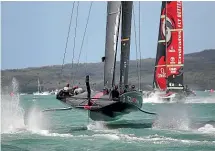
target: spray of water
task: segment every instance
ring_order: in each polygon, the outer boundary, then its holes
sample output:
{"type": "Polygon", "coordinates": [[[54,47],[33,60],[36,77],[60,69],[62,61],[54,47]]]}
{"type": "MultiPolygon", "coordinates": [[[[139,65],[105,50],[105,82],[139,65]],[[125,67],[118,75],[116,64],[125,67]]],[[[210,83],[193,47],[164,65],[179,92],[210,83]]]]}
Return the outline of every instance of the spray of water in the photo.
{"type": "Polygon", "coordinates": [[[105,126],[105,122],[99,121],[95,121],[97,122],[91,123],[87,126],[88,130],[103,130],[108,128],[105,126]]]}
{"type": "Polygon", "coordinates": [[[166,129],[186,130],[189,130],[190,125],[190,121],[189,114],[187,110],[184,106],[180,106],[179,104],[175,104],[175,105],[168,106],[168,107],[166,106],[161,109],[158,114],[159,115],[156,120],[155,120],[153,124],[153,128],[166,129]]]}
{"type": "Polygon", "coordinates": [[[27,130],[31,131],[36,133],[42,131],[40,130],[48,129],[48,121],[46,117],[40,110],[38,107],[34,106],[29,110],[29,112],[28,113],[25,122],[26,120],[25,124],[27,125],[27,130]]]}
{"type": "Polygon", "coordinates": [[[13,132],[14,131],[17,129],[25,127],[24,126],[24,120],[23,118],[24,114],[24,110],[20,107],[19,103],[20,103],[19,95],[18,90],[19,92],[19,86],[18,81],[14,78],[13,77],[11,86],[9,86],[9,92],[2,92],[1,101],[1,108],[2,112],[1,117],[2,120],[1,125],[1,133],[13,132]]]}
{"type": "Polygon", "coordinates": [[[215,127],[214,126],[210,124],[206,124],[205,126],[204,124],[204,127],[199,128],[198,131],[204,133],[211,133],[215,134],[215,127]]]}
{"type": "Polygon", "coordinates": [[[147,97],[143,98],[143,103],[164,103],[162,99],[159,98],[159,93],[155,92],[157,93],[154,93],[147,97]]]}
{"type": "Polygon", "coordinates": [[[1,117],[1,133],[11,133],[19,131],[20,129],[23,130],[38,130],[43,128],[47,125],[43,124],[44,120],[44,116],[42,114],[39,110],[39,109],[34,107],[26,114],[24,110],[21,106],[20,104],[19,89],[19,84],[15,77],[12,79],[12,83],[4,93],[2,90],[1,99],[1,108],[2,112],[1,117]]]}

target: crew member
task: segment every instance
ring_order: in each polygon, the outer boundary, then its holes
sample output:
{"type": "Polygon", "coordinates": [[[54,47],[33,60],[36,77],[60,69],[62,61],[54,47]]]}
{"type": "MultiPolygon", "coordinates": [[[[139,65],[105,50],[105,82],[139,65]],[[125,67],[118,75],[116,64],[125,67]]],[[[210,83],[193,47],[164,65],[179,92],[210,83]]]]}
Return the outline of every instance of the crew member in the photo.
{"type": "Polygon", "coordinates": [[[77,86],[73,86],[72,90],[73,88],[73,92],[74,90],[80,88],[77,86]]]}
{"type": "Polygon", "coordinates": [[[63,89],[65,95],[70,95],[70,91],[69,93],[70,88],[70,84],[68,83],[63,89]]]}
{"type": "Polygon", "coordinates": [[[69,82],[63,89],[64,91],[68,91],[69,87],[70,87],[69,82]]]}
{"type": "Polygon", "coordinates": [[[111,95],[113,100],[118,100],[119,98],[119,94],[118,87],[117,84],[111,92],[111,95]]]}
{"type": "Polygon", "coordinates": [[[77,88],[74,90],[74,94],[77,95],[84,92],[85,91],[81,88],[77,88]]]}
{"type": "Polygon", "coordinates": [[[109,94],[108,88],[104,87],[106,88],[103,88],[103,94],[105,95],[109,94]]]}
{"type": "Polygon", "coordinates": [[[131,88],[132,91],[136,91],[135,86],[136,85],[132,85],[131,88]]]}
{"type": "Polygon", "coordinates": [[[189,96],[191,94],[195,96],[196,96],[196,93],[193,91],[189,89],[188,90],[188,85],[185,85],[184,90],[186,95],[189,96]]]}
{"type": "Polygon", "coordinates": [[[129,86],[127,85],[125,85],[124,93],[128,92],[129,90],[129,86]]]}

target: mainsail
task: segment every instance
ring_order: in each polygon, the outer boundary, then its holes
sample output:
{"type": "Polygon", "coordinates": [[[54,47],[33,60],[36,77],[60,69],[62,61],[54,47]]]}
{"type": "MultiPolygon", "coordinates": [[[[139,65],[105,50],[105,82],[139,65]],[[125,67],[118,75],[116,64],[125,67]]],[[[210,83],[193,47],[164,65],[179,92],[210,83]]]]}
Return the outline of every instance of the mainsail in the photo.
{"type": "Polygon", "coordinates": [[[166,61],[167,67],[167,89],[172,89],[170,90],[177,89],[183,89],[183,67],[184,63],[183,36],[183,27],[182,8],[182,1],[173,1],[167,3],[167,8],[166,6],[167,12],[166,22],[167,30],[167,51],[166,61]]]}
{"type": "Polygon", "coordinates": [[[104,67],[104,84],[107,88],[111,88],[113,86],[114,82],[114,74],[115,62],[117,46],[117,40],[119,31],[121,6],[121,2],[119,1],[109,1],[107,7],[107,18],[106,35],[105,52],[105,56],[103,61],[105,62],[104,67]]]}
{"type": "Polygon", "coordinates": [[[123,90],[125,85],[128,85],[128,77],[129,67],[130,49],[130,44],[131,26],[132,12],[133,2],[131,1],[122,1],[122,20],[121,37],[121,51],[120,68],[120,83],[121,91],[123,90]]]}
{"type": "Polygon", "coordinates": [[[183,65],[184,61],[183,40],[183,33],[182,10],[182,2],[180,1],[170,1],[166,2],[164,1],[162,2],[161,13],[158,41],[156,60],[155,64],[154,79],[153,84],[154,88],[159,88],[160,90],[173,89],[183,89],[183,65]]]}

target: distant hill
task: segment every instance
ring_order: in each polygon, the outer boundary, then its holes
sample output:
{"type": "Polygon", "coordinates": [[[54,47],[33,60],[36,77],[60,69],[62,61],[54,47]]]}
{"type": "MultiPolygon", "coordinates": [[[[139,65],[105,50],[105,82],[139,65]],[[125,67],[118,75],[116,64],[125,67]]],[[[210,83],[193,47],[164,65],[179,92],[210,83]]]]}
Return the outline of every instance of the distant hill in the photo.
{"type": "MultiPolygon", "coordinates": [[[[56,65],[43,67],[33,68],[18,69],[6,70],[1,71],[2,84],[2,88],[6,88],[10,84],[13,77],[15,77],[19,81],[20,91],[30,93],[37,91],[37,79],[39,76],[42,85],[45,90],[50,90],[63,87],[67,82],[71,82],[72,77],[74,78],[75,82],[81,85],[85,86],[85,78],[86,74],[90,75],[91,84],[93,88],[98,89],[103,88],[103,68],[104,64],[101,62],[99,63],[91,63],[83,64],[85,63],[79,64],[77,71],[77,64],[74,65],[74,72],[71,68],[71,64],[66,64],[63,70],[63,74],[61,74],[62,65],[56,65]],[[73,77],[71,73],[75,73],[73,77]]],[[[187,54],[185,56],[184,79],[184,83],[189,85],[190,88],[201,90],[215,88],[215,49],[204,50],[204,51],[187,54]]],[[[152,85],[155,59],[149,58],[141,60],[142,69],[141,72],[142,77],[141,82],[142,88],[146,90],[152,89],[151,85],[152,85]]],[[[129,76],[129,82],[137,85],[137,72],[136,63],[135,59],[130,61],[129,76]]],[[[117,62],[116,67],[116,74],[119,78],[119,62],[117,62]]]]}

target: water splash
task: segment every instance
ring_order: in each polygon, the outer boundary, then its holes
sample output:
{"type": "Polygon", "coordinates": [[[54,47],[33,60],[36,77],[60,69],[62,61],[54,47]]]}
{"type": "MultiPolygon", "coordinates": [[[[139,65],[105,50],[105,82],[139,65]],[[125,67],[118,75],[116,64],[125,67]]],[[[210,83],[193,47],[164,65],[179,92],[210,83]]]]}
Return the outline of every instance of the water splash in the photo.
{"type": "Polygon", "coordinates": [[[159,98],[159,94],[160,93],[156,92],[152,94],[147,97],[146,98],[147,94],[148,93],[150,92],[145,92],[144,96],[145,94],[145,98],[143,98],[143,103],[166,103],[161,99],[159,98]]]}
{"type": "Polygon", "coordinates": [[[154,95],[148,98],[143,98],[143,103],[163,103],[165,102],[161,99],[158,99],[160,98],[156,95],[154,95]]]}
{"type": "Polygon", "coordinates": [[[42,113],[44,112],[41,112],[39,108],[35,106],[33,106],[29,111],[27,115],[25,124],[27,125],[27,130],[31,131],[36,133],[46,129],[47,130],[49,126],[48,125],[49,121],[48,123],[48,118],[42,113]]]}
{"type": "Polygon", "coordinates": [[[177,105],[173,106],[173,105],[168,107],[164,107],[158,114],[159,115],[157,119],[155,120],[153,124],[153,128],[166,129],[184,130],[189,130],[190,124],[190,119],[188,115],[189,115],[185,107],[183,106],[177,105]]]}
{"type": "Polygon", "coordinates": [[[105,126],[105,122],[101,121],[97,121],[92,123],[91,122],[88,126],[87,124],[87,129],[90,130],[103,130],[108,128],[105,126]]]}
{"type": "Polygon", "coordinates": [[[22,107],[20,107],[19,90],[19,85],[18,81],[14,78],[13,77],[11,86],[8,87],[9,92],[2,92],[1,101],[1,107],[2,111],[1,118],[2,122],[1,123],[1,133],[6,133],[15,131],[17,129],[22,128],[25,126],[24,121],[24,111],[22,107]]]}
{"type": "Polygon", "coordinates": [[[12,80],[12,84],[11,84],[4,93],[2,90],[1,101],[1,107],[2,111],[1,118],[1,133],[13,133],[22,130],[41,130],[47,126],[45,118],[38,108],[34,107],[27,113],[25,113],[25,110],[21,107],[20,103],[19,90],[19,84],[15,77],[12,80]]]}
{"type": "Polygon", "coordinates": [[[205,126],[204,124],[204,127],[199,128],[198,131],[204,133],[211,133],[215,134],[215,127],[214,126],[210,124],[206,124],[205,126]]]}

